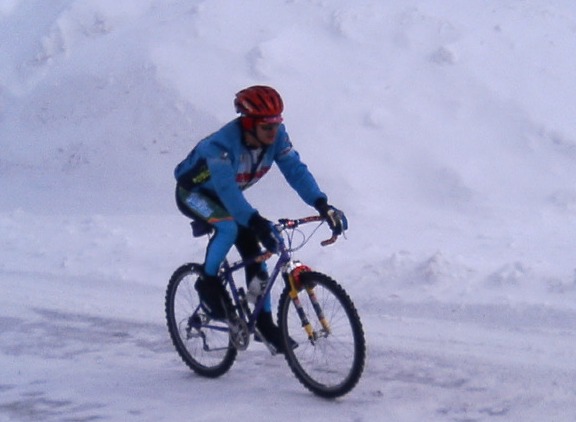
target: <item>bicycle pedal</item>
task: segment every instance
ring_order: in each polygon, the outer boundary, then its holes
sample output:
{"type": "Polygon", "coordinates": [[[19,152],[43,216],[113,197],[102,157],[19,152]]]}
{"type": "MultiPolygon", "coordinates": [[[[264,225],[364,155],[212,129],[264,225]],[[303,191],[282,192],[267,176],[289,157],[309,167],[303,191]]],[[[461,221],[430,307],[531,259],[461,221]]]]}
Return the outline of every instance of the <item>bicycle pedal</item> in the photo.
{"type": "Polygon", "coordinates": [[[278,349],[279,348],[276,348],[272,342],[266,340],[266,339],[256,327],[256,330],[254,334],[254,341],[260,343],[261,343],[268,349],[270,353],[274,356],[280,353],[278,349]]]}
{"type": "MultiPolygon", "coordinates": [[[[284,351],[279,350],[279,348],[275,346],[273,342],[266,339],[257,327],[254,334],[254,341],[265,345],[272,355],[280,354],[284,354],[284,351]]],[[[292,350],[298,348],[299,344],[291,338],[289,338],[289,345],[292,350]]]]}

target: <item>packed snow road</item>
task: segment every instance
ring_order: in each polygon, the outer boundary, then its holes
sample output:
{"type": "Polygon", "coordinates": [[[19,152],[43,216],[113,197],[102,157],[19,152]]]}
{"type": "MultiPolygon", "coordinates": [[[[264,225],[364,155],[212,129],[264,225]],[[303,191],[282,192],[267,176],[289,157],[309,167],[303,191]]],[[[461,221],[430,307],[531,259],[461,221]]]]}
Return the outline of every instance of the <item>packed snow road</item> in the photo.
{"type": "MultiPolygon", "coordinates": [[[[0,363],[3,371],[0,386],[0,421],[129,420],[139,421],[224,420],[233,415],[250,415],[251,420],[317,420],[320,414],[324,420],[455,421],[573,421],[576,417],[576,363],[573,359],[576,341],[576,313],[539,307],[413,303],[391,300],[378,303],[357,303],[365,326],[368,343],[368,361],[362,380],[350,394],[336,401],[323,400],[307,392],[292,375],[282,356],[270,356],[262,345],[254,343],[239,358],[229,373],[215,381],[194,375],[179,359],[170,342],[163,320],[155,322],[125,318],[123,312],[94,312],[98,302],[87,290],[83,310],[77,309],[74,300],[66,307],[41,307],[38,293],[30,293],[30,307],[7,303],[0,308],[0,363]]],[[[66,283],[50,282],[40,275],[4,274],[13,295],[27,294],[20,286],[37,284],[41,293],[47,294],[46,284],[65,290],[66,283]]],[[[108,294],[124,295],[127,312],[137,302],[156,308],[151,313],[161,313],[163,292],[144,289],[130,297],[119,286],[108,294]]]]}

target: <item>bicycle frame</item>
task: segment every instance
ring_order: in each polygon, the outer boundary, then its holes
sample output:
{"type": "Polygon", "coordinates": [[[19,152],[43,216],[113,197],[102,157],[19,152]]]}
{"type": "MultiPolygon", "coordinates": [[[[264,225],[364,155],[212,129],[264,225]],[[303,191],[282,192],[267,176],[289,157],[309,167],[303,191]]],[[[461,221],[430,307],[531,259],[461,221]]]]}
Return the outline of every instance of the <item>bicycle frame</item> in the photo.
{"type": "MultiPolygon", "coordinates": [[[[282,232],[288,229],[295,229],[302,224],[313,222],[321,222],[325,220],[319,216],[311,216],[294,220],[288,219],[281,219],[275,226],[280,234],[280,243],[278,255],[278,259],[271,272],[269,277],[266,282],[266,287],[255,304],[254,308],[251,312],[248,308],[244,306],[245,300],[243,296],[243,289],[236,286],[233,274],[238,271],[253,263],[261,263],[271,258],[274,254],[269,251],[255,257],[244,260],[243,259],[230,263],[226,259],[223,263],[219,272],[219,276],[229,288],[239,316],[246,324],[250,333],[254,332],[256,322],[257,318],[264,306],[266,297],[271,291],[278,277],[281,272],[286,272],[293,267],[295,262],[292,258],[293,249],[289,249],[286,245],[282,232]]],[[[326,246],[335,242],[338,235],[334,235],[330,238],[321,242],[321,246],[326,246]]],[[[210,325],[210,328],[227,332],[228,328],[214,326],[210,325]]]]}
{"type": "Polygon", "coordinates": [[[230,288],[234,302],[237,306],[240,317],[245,320],[249,328],[250,332],[252,332],[257,318],[264,306],[265,298],[271,291],[279,274],[286,265],[291,262],[291,257],[282,243],[281,249],[278,260],[274,266],[266,283],[266,287],[255,304],[254,309],[251,313],[247,315],[247,310],[241,305],[245,299],[241,295],[241,288],[238,288],[232,274],[248,265],[257,262],[262,262],[270,258],[272,254],[268,252],[251,259],[245,260],[240,260],[233,263],[224,262],[221,269],[221,276],[225,282],[230,288]]]}

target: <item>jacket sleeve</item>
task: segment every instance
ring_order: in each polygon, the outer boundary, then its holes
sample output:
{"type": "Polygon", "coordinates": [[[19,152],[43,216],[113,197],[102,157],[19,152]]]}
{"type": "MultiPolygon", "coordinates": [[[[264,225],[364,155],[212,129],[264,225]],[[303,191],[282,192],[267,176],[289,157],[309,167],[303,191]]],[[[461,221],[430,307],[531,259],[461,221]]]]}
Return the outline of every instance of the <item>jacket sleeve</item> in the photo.
{"type": "Polygon", "coordinates": [[[251,206],[245,198],[236,181],[236,176],[232,164],[232,158],[229,152],[224,149],[212,148],[212,149],[206,160],[211,176],[211,183],[218,197],[222,202],[224,206],[238,223],[244,226],[248,226],[248,221],[256,209],[251,206]]]}
{"type": "Polygon", "coordinates": [[[287,134],[284,132],[280,138],[276,155],[275,160],[279,168],[289,184],[299,195],[305,203],[313,207],[320,198],[326,199],[327,197],[320,189],[315,179],[306,165],[302,162],[298,153],[293,147],[287,134]]]}

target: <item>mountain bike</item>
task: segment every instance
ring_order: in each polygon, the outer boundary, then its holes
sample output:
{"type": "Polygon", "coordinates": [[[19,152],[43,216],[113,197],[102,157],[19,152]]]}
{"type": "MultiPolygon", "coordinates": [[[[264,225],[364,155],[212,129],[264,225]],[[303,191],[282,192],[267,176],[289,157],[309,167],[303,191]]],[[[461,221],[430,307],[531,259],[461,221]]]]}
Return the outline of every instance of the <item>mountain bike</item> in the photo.
{"type": "MultiPolygon", "coordinates": [[[[248,302],[246,292],[243,287],[237,287],[233,274],[253,262],[262,262],[271,258],[274,254],[265,252],[251,259],[232,262],[225,260],[220,269],[218,276],[227,289],[235,309],[227,321],[214,320],[208,316],[200,305],[194,284],[202,272],[202,264],[188,263],[178,268],[171,277],[166,291],[165,306],[168,329],[173,343],[178,353],[187,366],[199,375],[214,378],[225,374],[232,366],[239,352],[247,349],[252,335],[264,342],[273,355],[276,351],[259,333],[255,323],[258,315],[264,307],[265,297],[271,290],[280,274],[285,284],[278,300],[277,321],[282,333],[282,341],[285,358],[294,375],[309,390],[319,396],[327,398],[335,398],[350,392],[360,380],[365,364],[366,350],[365,337],[362,324],[355,306],[347,293],[335,280],[326,275],[315,271],[291,256],[306,244],[324,221],[319,215],[297,219],[280,219],[275,226],[281,238],[277,261],[264,285],[261,294],[253,305],[248,302]],[[311,234],[307,234],[299,227],[312,222],[319,222],[311,234]]],[[[320,243],[324,246],[334,243],[338,236],[333,234],[331,238],[320,243]]]]}

